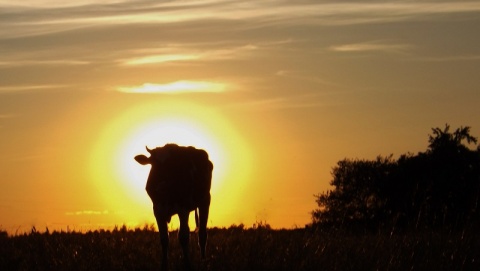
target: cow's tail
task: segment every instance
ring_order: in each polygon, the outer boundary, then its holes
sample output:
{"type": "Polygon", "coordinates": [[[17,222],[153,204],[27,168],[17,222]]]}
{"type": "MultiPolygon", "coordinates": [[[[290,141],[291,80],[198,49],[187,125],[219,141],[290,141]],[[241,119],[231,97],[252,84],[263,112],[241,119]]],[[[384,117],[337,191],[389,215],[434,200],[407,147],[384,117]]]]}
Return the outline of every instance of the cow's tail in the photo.
{"type": "Polygon", "coordinates": [[[195,232],[198,232],[199,226],[199,219],[198,212],[198,208],[195,208],[195,219],[196,227],[195,232]]]}

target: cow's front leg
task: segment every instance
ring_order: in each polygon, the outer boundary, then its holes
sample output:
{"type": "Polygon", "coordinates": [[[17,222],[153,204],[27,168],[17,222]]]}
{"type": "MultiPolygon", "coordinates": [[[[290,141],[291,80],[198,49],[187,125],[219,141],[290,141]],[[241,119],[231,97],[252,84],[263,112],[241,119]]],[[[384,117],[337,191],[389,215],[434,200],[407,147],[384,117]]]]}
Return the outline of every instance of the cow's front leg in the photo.
{"type": "Polygon", "coordinates": [[[162,213],[162,211],[157,208],[154,207],[154,212],[159,230],[160,238],[162,249],[161,266],[161,270],[167,270],[168,264],[168,249],[169,245],[168,226],[167,220],[165,217],[162,213]]]}

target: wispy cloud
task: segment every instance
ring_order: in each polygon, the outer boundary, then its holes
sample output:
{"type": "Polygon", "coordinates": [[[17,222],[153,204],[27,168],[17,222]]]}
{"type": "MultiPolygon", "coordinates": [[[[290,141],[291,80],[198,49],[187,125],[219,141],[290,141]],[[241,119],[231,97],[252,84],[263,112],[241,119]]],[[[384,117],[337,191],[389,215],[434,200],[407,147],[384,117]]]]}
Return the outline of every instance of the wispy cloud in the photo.
{"type": "MultiPolygon", "coordinates": [[[[98,1],[94,0],[82,0],[74,1],[52,0],[25,0],[21,1],[9,0],[0,0],[0,5],[3,5],[7,6],[21,8],[19,7],[31,8],[35,7],[36,8],[43,8],[47,7],[52,8],[68,7],[83,6],[98,3],[98,1]]],[[[125,0],[102,0],[102,4],[113,4],[117,3],[126,2],[125,0]]]]}
{"type": "Polygon", "coordinates": [[[288,78],[301,81],[303,82],[308,81],[323,85],[336,86],[341,86],[341,84],[322,78],[318,74],[314,74],[314,75],[299,71],[291,70],[280,70],[275,73],[276,76],[281,77],[288,78]]]}
{"type": "Polygon", "coordinates": [[[20,60],[18,61],[0,61],[0,68],[12,67],[29,66],[66,66],[87,65],[91,63],[87,61],[75,60],[20,60]]]}
{"type": "Polygon", "coordinates": [[[65,215],[70,216],[74,216],[91,215],[109,215],[109,211],[107,210],[100,211],[92,210],[80,210],[82,211],[77,211],[65,212],[65,215]]]}
{"type": "MultiPolygon", "coordinates": [[[[177,46],[175,45],[171,46],[167,45],[165,48],[159,49],[151,49],[145,48],[136,50],[132,53],[139,55],[139,56],[127,59],[120,60],[119,63],[123,66],[131,66],[150,65],[170,63],[190,61],[210,61],[234,59],[245,57],[254,50],[258,49],[257,45],[247,45],[221,49],[201,50],[195,50],[186,46],[177,46]]],[[[199,45],[203,47],[207,45],[199,45]]]]}
{"type": "Polygon", "coordinates": [[[479,61],[480,59],[480,55],[459,55],[457,56],[441,56],[433,57],[435,56],[429,57],[422,57],[416,58],[413,60],[418,61],[437,62],[447,62],[466,61],[479,61]]]}
{"type": "Polygon", "coordinates": [[[394,53],[403,53],[412,48],[412,46],[407,44],[400,44],[390,43],[379,41],[368,41],[370,42],[354,43],[352,44],[336,45],[329,48],[330,50],[338,52],[372,52],[376,51],[394,53]]]}
{"type": "Polygon", "coordinates": [[[236,20],[258,25],[273,24],[306,24],[339,25],[374,23],[380,23],[431,18],[432,15],[439,15],[465,13],[473,14],[480,12],[480,1],[452,1],[432,2],[402,1],[386,2],[350,3],[307,1],[300,3],[293,1],[274,0],[260,1],[236,1],[218,0],[204,1],[200,0],[188,1],[115,1],[99,4],[94,1],[81,1],[80,4],[59,6],[60,1],[49,1],[22,7],[13,1],[0,1],[0,22],[3,26],[0,30],[0,37],[17,37],[50,33],[88,27],[133,24],[164,24],[221,20],[229,21],[236,20]]]}
{"type": "Polygon", "coordinates": [[[198,55],[190,55],[182,54],[184,55],[178,54],[170,55],[166,54],[168,55],[153,55],[136,58],[124,60],[122,61],[122,65],[129,66],[149,65],[154,64],[160,64],[170,62],[174,62],[192,60],[198,59],[201,57],[198,55]]]}
{"type": "Polygon", "coordinates": [[[222,92],[226,90],[226,85],[222,83],[201,81],[192,81],[185,80],[181,81],[178,81],[165,84],[158,84],[146,83],[142,85],[136,86],[128,86],[118,87],[116,90],[120,92],[129,93],[143,93],[152,94],[156,93],[165,94],[172,94],[193,93],[210,92],[217,93],[222,92]]]}
{"type": "Polygon", "coordinates": [[[49,89],[54,89],[63,88],[67,86],[65,85],[15,85],[13,86],[0,86],[0,93],[22,92],[25,91],[33,91],[49,89]]]}

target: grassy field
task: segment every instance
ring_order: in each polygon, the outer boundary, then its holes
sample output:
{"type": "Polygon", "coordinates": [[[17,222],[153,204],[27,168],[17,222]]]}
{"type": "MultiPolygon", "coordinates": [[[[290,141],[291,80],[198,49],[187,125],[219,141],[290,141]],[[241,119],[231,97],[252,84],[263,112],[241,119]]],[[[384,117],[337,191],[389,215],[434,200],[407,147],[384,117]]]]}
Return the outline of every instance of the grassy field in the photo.
{"type": "MultiPolygon", "coordinates": [[[[413,231],[406,233],[392,233],[388,231],[377,233],[349,233],[337,230],[306,229],[284,230],[272,230],[261,224],[249,229],[239,226],[233,226],[229,228],[209,228],[208,255],[205,261],[200,261],[196,235],[192,233],[191,238],[192,261],[196,270],[430,270],[480,270],[480,237],[476,230],[460,231],[413,231]]],[[[157,270],[160,265],[160,243],[158,233],[148,226],[131,230],[123,227],[111,231],[73,232],[33,232],[9,237],[5,232],[0,232],[0,270],[157,270]]],[[[169,270],[183,270],[181,251],[177,239],[177,233],[171,233],[170,237],[169,270]]]]}

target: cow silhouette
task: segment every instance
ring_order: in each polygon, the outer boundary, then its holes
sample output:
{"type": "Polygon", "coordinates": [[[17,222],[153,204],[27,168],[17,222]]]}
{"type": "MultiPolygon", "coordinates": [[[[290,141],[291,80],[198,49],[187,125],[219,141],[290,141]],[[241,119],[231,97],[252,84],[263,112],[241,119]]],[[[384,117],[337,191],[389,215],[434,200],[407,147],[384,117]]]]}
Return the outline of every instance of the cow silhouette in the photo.
{"type": "Polygon", "coordinates": [[[210,192],[213,166],[206,151],[189,146],[190,147],[179,146],[176,144],[166,144],[165,146],[152,149],[146,148],[151,156],[139,155],[135,156],[135,160],[142,165],[151,165],[151,169],[146,184],[146,190],[153,203],[153,209],[159,230],[162,249],[162,269],[166,270],[168,263],[168,248],[169,244],[168,231],[168,225],[173,215],[178,214],[180,222],[179,239],[183,251],[186,267],[190,268],[188,252],[188,247],[190,230],[188,223],[189,215],[191,211],[195,211],[195,220],[198,231],[199,239],[199,243],[202,259],[205,259],[205,255],[207,236],[207,223],[211,198],[210,192]]]}

